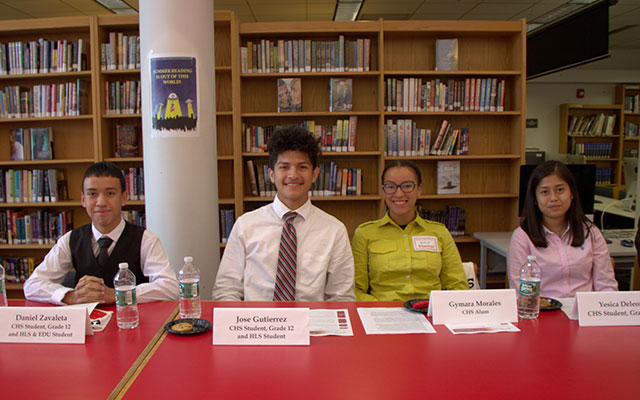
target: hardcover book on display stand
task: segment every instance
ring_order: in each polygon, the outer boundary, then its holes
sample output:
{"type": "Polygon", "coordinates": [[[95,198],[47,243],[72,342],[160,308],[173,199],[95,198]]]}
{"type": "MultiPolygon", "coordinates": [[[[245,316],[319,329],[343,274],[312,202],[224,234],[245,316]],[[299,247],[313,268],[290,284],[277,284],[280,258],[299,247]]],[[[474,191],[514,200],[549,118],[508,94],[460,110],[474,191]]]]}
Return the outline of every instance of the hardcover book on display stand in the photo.
{"type": "Polygon", "coordinates": [[[29,143],[25,148],[25,138],[24,131],[22,128],[10,129],[10,159],[13,161],[19,161],[28,160],[26,152],[29,147],[29,143]]]}
{"type": "Polygon", "coordinates": [[[124,124],[116,125],[116,157],[138,157],[138,142],[137,127],[134,125],[124,124]]]}
{"type": "Polygon", "coordinates": [[[437,161],[437,194],[460,194],[460,161],[437,161]]]}
{"type": "Polygon", "coordinates": [[[301,89],[301,78],[279,78],[277,82],[278,88],[277,87],[278,95],[278,112],[302,112],[301,95],[302,97],[301,89]]]}
{"type": "Polygon", "coordinates": [[[435,47],[436,71],[454,71],[458,70],[458,39],[440,39],[436,40],[435,47]]]}
{"type": "Polygon", "coordinates": [[[352,111],[352,87],[353,83],[351,78],[330,78],[330,112],[348,112],[352,111]]]}
{"type": "Polygon", "coordinates": [[[47,127],[48,128],[31,128],[30,132],[31,138],[31,154],[33,160],[49,160],[53,159],[53,142],[52,129],[47,127]]]}

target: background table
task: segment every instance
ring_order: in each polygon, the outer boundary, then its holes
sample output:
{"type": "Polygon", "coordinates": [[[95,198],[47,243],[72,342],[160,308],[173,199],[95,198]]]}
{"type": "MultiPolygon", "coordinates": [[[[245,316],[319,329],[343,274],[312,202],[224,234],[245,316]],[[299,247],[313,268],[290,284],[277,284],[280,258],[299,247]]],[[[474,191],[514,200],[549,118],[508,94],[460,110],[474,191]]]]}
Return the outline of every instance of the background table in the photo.
{"type": "MultiPolygon", "coordinates": [[[[488,251],[491,251],[507,259],[512,232],[477,232],[473,234],[480,242],[480,263],[478,272],[480,285],[480,288],[486,288],[488,251]]],[[[612,239],[607,245],[610,255],[615,261],[615,270],[621,269],[630,270],[629,285],[629,290],[634,290],[634,268],[636,253],[635,247],[625,247],[620,244],[620,238],[617,237],[612,239]]],[[[632,230],[616,230],[617,235],[624,231],[628,232],[625,237],[633,239],[634,235],[632,230]]],[[[608,239],[606,230],[604,234],[608,239]]]]}
{"type": "MultiPolygon", "coordinates": [[[[543,313],[539,320],[519,322],[520,333],[453,335],[443,326],[436,326],[437,334],[387,335],[365,335],[355,307],[397,306],[401,303],[371,303],[293,303],[294,307],[327,308],[348,308],[354,332],[354,337],[311,337],[311,346],[212,346],[212,332],[194,336],[168,335],[160,344],[125,394],[124,399],[156,398],[283,399],[406,399],[443,398],[449,399],[492,398],[534,399],[549,398],[582,399],[637,399],[638,362],[640,358],[640,327],[599,327],[581,328],[559,311],[543,313]]],[[[203,317],[212,321],[212,307],[274,307],[275,303],[241,303],[203,302],[203,317]]]]}
{"type": "MultiPolygon", "coordinates": [[[[166,320],[175,316],[177,302],[153,302],[139,305],[140,317],[140,326],[132,330],[122,330],[117,327],[115,312],[105,330],[86,337],[86,344],[38,344],[0,343],[0,376],[1,398],[7,400],[24,399],[104,399],[108,397],[128,371],[137,361],[139,356],[146,355],[145,349],[159,338],[166,320]]],[[[10,306],[49,306],[45,304],[21,300],[9,300],[10,306]]],[[[115,305],[98,307],[107,310],[115,311],[115,305]]]]}

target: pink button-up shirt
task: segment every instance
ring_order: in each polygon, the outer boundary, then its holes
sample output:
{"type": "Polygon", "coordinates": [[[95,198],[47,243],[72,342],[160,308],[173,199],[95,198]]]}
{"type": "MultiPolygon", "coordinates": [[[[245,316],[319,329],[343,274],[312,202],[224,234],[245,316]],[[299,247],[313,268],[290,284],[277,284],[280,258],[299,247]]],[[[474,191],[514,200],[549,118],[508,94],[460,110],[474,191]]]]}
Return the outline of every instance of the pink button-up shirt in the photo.
{"type": "Polygon", "coordinates": [[[535,246],[522,228],[518,227],[514,232],[511,239],[508,255],[508,270],[510,287],[518,289],[519,283],[520,269],[530,254],[536,256],[536,260],[542,270],[541,289],[541,296],[559,298],[575,296],[575,292],[590,291],[617,291],[618,287],[606,242],[600,231],[595,227],[591,227],[591,232],[581,247],[571,247],[571,235],[568,229],[560,236],[544,228],[545,233],[548,244],[546,248],[535,246]]]}

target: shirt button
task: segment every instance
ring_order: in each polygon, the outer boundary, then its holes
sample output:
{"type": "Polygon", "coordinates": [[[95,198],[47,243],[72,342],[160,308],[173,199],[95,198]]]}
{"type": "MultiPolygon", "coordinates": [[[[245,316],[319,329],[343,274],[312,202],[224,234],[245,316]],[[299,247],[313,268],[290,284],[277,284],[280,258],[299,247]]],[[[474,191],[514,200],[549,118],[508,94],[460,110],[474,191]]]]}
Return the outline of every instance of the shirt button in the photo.
{"type": "Polygon", "coordinates": [[[405,277],[408,279],[411,277],[408,275],[405,277]]]}
{"type": "Polygon", "coordinates": [[[402,236],[406,238],[408,236],[406,234],[402,236]]]}
{"type": "Polygon", "coordinates": [[[409,248],[407,248],[406,251],[409,251],[409,248]]]}
{"type": "Polygon", "coordinates": [[[412,285],[407,285],[410,287],[412,287],[412,285]]]}
{"type": "Polygon", "coordinates": [[[412,267],[408,266],[406,267],[409,269],[412,267]]]}

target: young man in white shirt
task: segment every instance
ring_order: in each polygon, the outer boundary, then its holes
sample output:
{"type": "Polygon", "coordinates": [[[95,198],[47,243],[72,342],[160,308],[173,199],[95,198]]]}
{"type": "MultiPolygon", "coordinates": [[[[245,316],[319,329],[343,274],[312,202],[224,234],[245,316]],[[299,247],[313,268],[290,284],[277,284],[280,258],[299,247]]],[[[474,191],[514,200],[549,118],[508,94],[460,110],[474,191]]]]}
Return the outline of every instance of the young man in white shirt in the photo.
{"type": "Polygon", "coordinates": [[[269,159],[269,176],[277,189],[277,195],[272,203],[240,216],[234,225],[220,264],[213,292],[213,300],[280,301],[355,301],[354,286],[354,265],[347,232],[343,223],[311,204],[309,197],[309,191],[319,172],[317,161],[320,150],[317,140],[304,129],[291,127],[274,133],[268,145],[269,159]]]}
{"type": "Polygon", "coordinates": [[[115,292],[113,286],[113,280],[120,262],[129,262],[129,268],[136,276],[136,296],[139,303],[160,300],[178,300],[179,284],[157,235],[143,228],[124,221],[120,212],[126,202],[127,196],[124,179],[122,172],[115,164],[108,162],[99,162],[89,167],[85,173],[82,184],[82,204],[93,223],[72,230],[61,237],[24,284],[24,296],[29,300],[59,304],[75,304],[93,302],[110,304],[115,302],[115,292]],[[73,267],[76,271],[74,287],[70,288],[62,285],[66,275],[73,267]]]}

